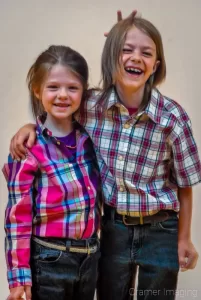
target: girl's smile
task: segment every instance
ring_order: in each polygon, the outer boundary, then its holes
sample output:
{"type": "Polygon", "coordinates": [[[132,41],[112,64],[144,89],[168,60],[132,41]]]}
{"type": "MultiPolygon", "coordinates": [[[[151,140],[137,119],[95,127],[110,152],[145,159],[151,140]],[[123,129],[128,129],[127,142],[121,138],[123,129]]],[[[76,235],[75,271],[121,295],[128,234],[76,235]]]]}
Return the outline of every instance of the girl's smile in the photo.
{"type": "Polygon", "coordinates": [[[72,115],[79,109],[82,97],[83,91],[83,86],[81,80],[68,68],[62,65],[58,64],[53,66],[48,75],[42,87],[40,92],[35,93],[36,97],[42,102],[44,108],[47,113],[47,117],[46,122],[52,130],[56,129],[63,128],[62,131],[69,131],[72,127],[72,115]]]}

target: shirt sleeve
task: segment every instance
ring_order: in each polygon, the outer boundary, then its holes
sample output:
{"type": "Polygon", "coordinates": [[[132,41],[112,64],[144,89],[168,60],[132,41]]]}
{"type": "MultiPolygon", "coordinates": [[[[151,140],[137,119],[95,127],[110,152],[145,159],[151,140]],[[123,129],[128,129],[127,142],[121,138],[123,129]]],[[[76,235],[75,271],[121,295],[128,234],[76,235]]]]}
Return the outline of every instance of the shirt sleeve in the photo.
{"type": "Polygon", "coordinates": [[[176,138],[173,143],[172,147],[173,155],[173,159],[174,171],[178,186],[182,188],[183,187],[188,187],[198,183],[201,181],[201,165],[198,152],[197,146],[193,135],[190,120],[180,127],[176,138]]]}
{"type": "Polygon", "coordinates": [[[30,242],[32,231],[32,204],[33,184],[38,166],[37,161],[31,153],[28,154],[25,160],[19,162],[15,160],[12,160],[11,156],[8,157],[8,161],[4,166],[2,170],[7,181],[8,193],[8,201],[5,213],[5,231],[6,235],[5,240],[5,250],[7,266],[7,276],[10,289],[11,288],[23,285],[32,285],[30,265],[29,266],[30,257],[30,242]]]}

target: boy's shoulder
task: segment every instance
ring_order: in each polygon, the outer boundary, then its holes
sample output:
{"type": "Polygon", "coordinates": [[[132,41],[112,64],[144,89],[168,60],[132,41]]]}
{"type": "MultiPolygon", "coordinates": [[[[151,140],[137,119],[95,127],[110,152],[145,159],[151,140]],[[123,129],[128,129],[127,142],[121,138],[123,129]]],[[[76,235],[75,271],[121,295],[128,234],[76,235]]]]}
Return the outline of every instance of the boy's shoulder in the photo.
{"type": "Polygon", "coordinates": [[[98,100],[99,99],[102,92],[101,90],[97,89],[90,89],[88,92],[87,103],[88,105],[92,104],[96,104],[98,100]]]}
{"type": "Polygon", "coordinates": [[[164,95],[159,91],[157,90],[158,89],[154,90],[152,95],[158,99],[158,102],[161,109],[161,116],[167,117],[172,119],[173,120],[177,121],[181,125],[183,125],[187,123],[191,124],[190,119],[187,113],[183,107],[176,101],[169,97],[164,95]]]}

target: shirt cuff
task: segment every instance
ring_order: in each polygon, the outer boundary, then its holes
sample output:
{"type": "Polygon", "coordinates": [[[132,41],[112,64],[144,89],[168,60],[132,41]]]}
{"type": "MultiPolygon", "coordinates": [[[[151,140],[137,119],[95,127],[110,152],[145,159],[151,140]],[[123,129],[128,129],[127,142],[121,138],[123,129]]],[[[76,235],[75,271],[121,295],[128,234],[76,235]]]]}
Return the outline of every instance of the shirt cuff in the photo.
{"type": "Polygon", "coordinates": [[[7,276],[8,280],[9,288],[13,288],[15,287],[27,285],[31,286],[32,285],[32,281],[31,270],[26,268],[19,268],[21,269],[16,269],[10,270],[7,272],[7,276]]]}

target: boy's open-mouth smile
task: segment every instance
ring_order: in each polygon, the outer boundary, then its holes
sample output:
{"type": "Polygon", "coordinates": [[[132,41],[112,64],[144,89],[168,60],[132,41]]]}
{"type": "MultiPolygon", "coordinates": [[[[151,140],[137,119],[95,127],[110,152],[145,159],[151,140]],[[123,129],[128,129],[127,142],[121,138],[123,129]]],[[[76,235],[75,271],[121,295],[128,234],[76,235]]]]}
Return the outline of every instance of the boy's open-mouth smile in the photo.
{"type": "Polygon", "coordinates": [[[138,76],[142,75],[144,73],[142,69],[137,67],[125,67],[124,69],[127,73],[131,75],[138,76]]]}

